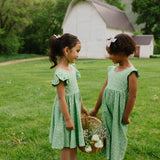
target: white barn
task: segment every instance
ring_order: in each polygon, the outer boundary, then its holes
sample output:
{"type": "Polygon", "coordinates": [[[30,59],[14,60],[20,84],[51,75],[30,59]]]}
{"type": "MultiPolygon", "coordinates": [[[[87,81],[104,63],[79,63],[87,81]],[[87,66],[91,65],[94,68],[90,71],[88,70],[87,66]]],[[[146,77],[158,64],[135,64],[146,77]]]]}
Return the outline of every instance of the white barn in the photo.
{"type": "Polygon", "coordinates": [[[134,29],[132,25],[129,21],[125,13],[116,7],[110,5],[105,3],[103,3],[97,0],[72,0],[68,7],[64,20],[62,25],[63,33],[70,33],[75,35],[80,39],[82,46],[82,48],[79,57],[82,58],[98,58],[96,59],[106,58],[106,39],[114,36],[120,33],[124,33],[128,34],[132,36],[134,31],[134,29]]]}

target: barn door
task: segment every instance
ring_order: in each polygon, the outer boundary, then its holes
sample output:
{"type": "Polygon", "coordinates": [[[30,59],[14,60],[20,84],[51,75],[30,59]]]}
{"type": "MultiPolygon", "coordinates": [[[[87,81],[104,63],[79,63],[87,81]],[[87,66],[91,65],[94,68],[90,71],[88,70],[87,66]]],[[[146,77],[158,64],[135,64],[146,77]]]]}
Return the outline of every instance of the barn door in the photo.
{"type": "Polygon", "coordinates": [[[136,50],[134,54],[134,57],[139,57],[140,53],[140,46],[136,46],[136,50]]]}

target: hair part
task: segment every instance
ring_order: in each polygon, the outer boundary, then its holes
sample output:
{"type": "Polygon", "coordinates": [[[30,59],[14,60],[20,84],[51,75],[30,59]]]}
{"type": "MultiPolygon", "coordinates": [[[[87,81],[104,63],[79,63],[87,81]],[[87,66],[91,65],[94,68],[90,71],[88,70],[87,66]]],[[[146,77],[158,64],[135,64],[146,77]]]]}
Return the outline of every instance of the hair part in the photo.
{"type": "Polygon", "coordinates": [[[71,49],[75,46],[76,46],[77,43],[80,42],[78,38],[75,36],[71,34],[67,33],[63,34],[62,36],[58,37],[57,37],[54,35],[50,37],[49,42],[49,58],[51,62],[51,63],[55,64],[50,67],[51,69],[55,67],[58,64],[57,59],[59,57],[63,57],[64,55],[63,49],[66,47],[69,47],[67,48],[71,49]]]}
{"type": "Polygon", "coordinates": [[[126,34],[119,34],[115,36],[115,39],[117,39],[116,41],[111,43],[110,47],[106,47],[106,51],[107,50],[109,54],[113,54],[115,55],[120,53],[124,53],[127,57],[128,56],[134,53],[134,52],[136,48],[136,43],[132,37],[126,34]]]}

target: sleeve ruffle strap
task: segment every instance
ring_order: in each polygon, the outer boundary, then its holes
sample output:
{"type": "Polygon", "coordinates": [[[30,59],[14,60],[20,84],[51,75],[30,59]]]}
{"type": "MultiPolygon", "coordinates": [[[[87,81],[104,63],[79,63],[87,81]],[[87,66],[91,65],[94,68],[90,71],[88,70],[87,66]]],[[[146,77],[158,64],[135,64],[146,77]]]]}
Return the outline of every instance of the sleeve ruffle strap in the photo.
{"type": "Polygon", "coordinates": [[[135,69],[133,69],[128,73],[128,77],[132,72],[135,72],[138,79],[139,75],[139,73],[137,69],[133,68],[135,69]]]}
{"type": "Polygon", "coordinates": [[[76,69],[75,64],[72,64],[72,65],[76,72],[76,78],[77,80],[81,78],[80,72],[76,69]]]}
{"type": "Polygon", "coordinates": [[[58,85],[60,82],[61,81],[62,81],[66,84],[64,85],[68,84],[69,79],[68,76],[68,75],[61,71],[57,71],[56,73],[55,71],[54,79],[52,83],[52,87],[53,85],[54,87],[58,85]]]}
{"type": "Polygon", "coordinates": [[[81,78],[80,72],[76,69],[76,78],[77,80],[81,78]]]}
{"type": "Polygon", "coordinates": [[[135,71],[138,79],[139,75],[140,77],[138,70],[136,68],[135,71]]]}

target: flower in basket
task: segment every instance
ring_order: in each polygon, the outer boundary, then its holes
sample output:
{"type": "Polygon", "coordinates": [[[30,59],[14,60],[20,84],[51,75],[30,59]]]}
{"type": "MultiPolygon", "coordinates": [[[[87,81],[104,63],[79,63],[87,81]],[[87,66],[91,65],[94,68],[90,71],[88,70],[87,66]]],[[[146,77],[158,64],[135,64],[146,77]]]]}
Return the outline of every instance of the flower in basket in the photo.
{"type": "Polygon", "coordinates": [[[99,136],[96,134],[92,136],[91,140],[94,141],[98,142],[99,140],[99,136]]]}
{"type": "Polygon", "coordinates": [[[95,147],[98,148],[102,148],[103,147],[103,143],[100,139],[99,141],[95,143],[95,147]]]}
{"type": "Polygon", "coordinates": [[[105,128],[103,127],[102,123],[100,124],[90,124],[89,128],[83,130],[83,133],[86,146],[85,147],[85,151],[88,153],[93,151],[91,150],[96,150],[93,148],[101,149],[99,148],[103,148],[104,144],[103,143],[104,138],[108,137],[107,136],[107,133],[105,128]]]}
{"type": "Polygon", "coordinates": [[[89,145],[88,144],[85,148],[86,153],[87,152],[91,152],[92,150],[91,146],[89,145]]]}

